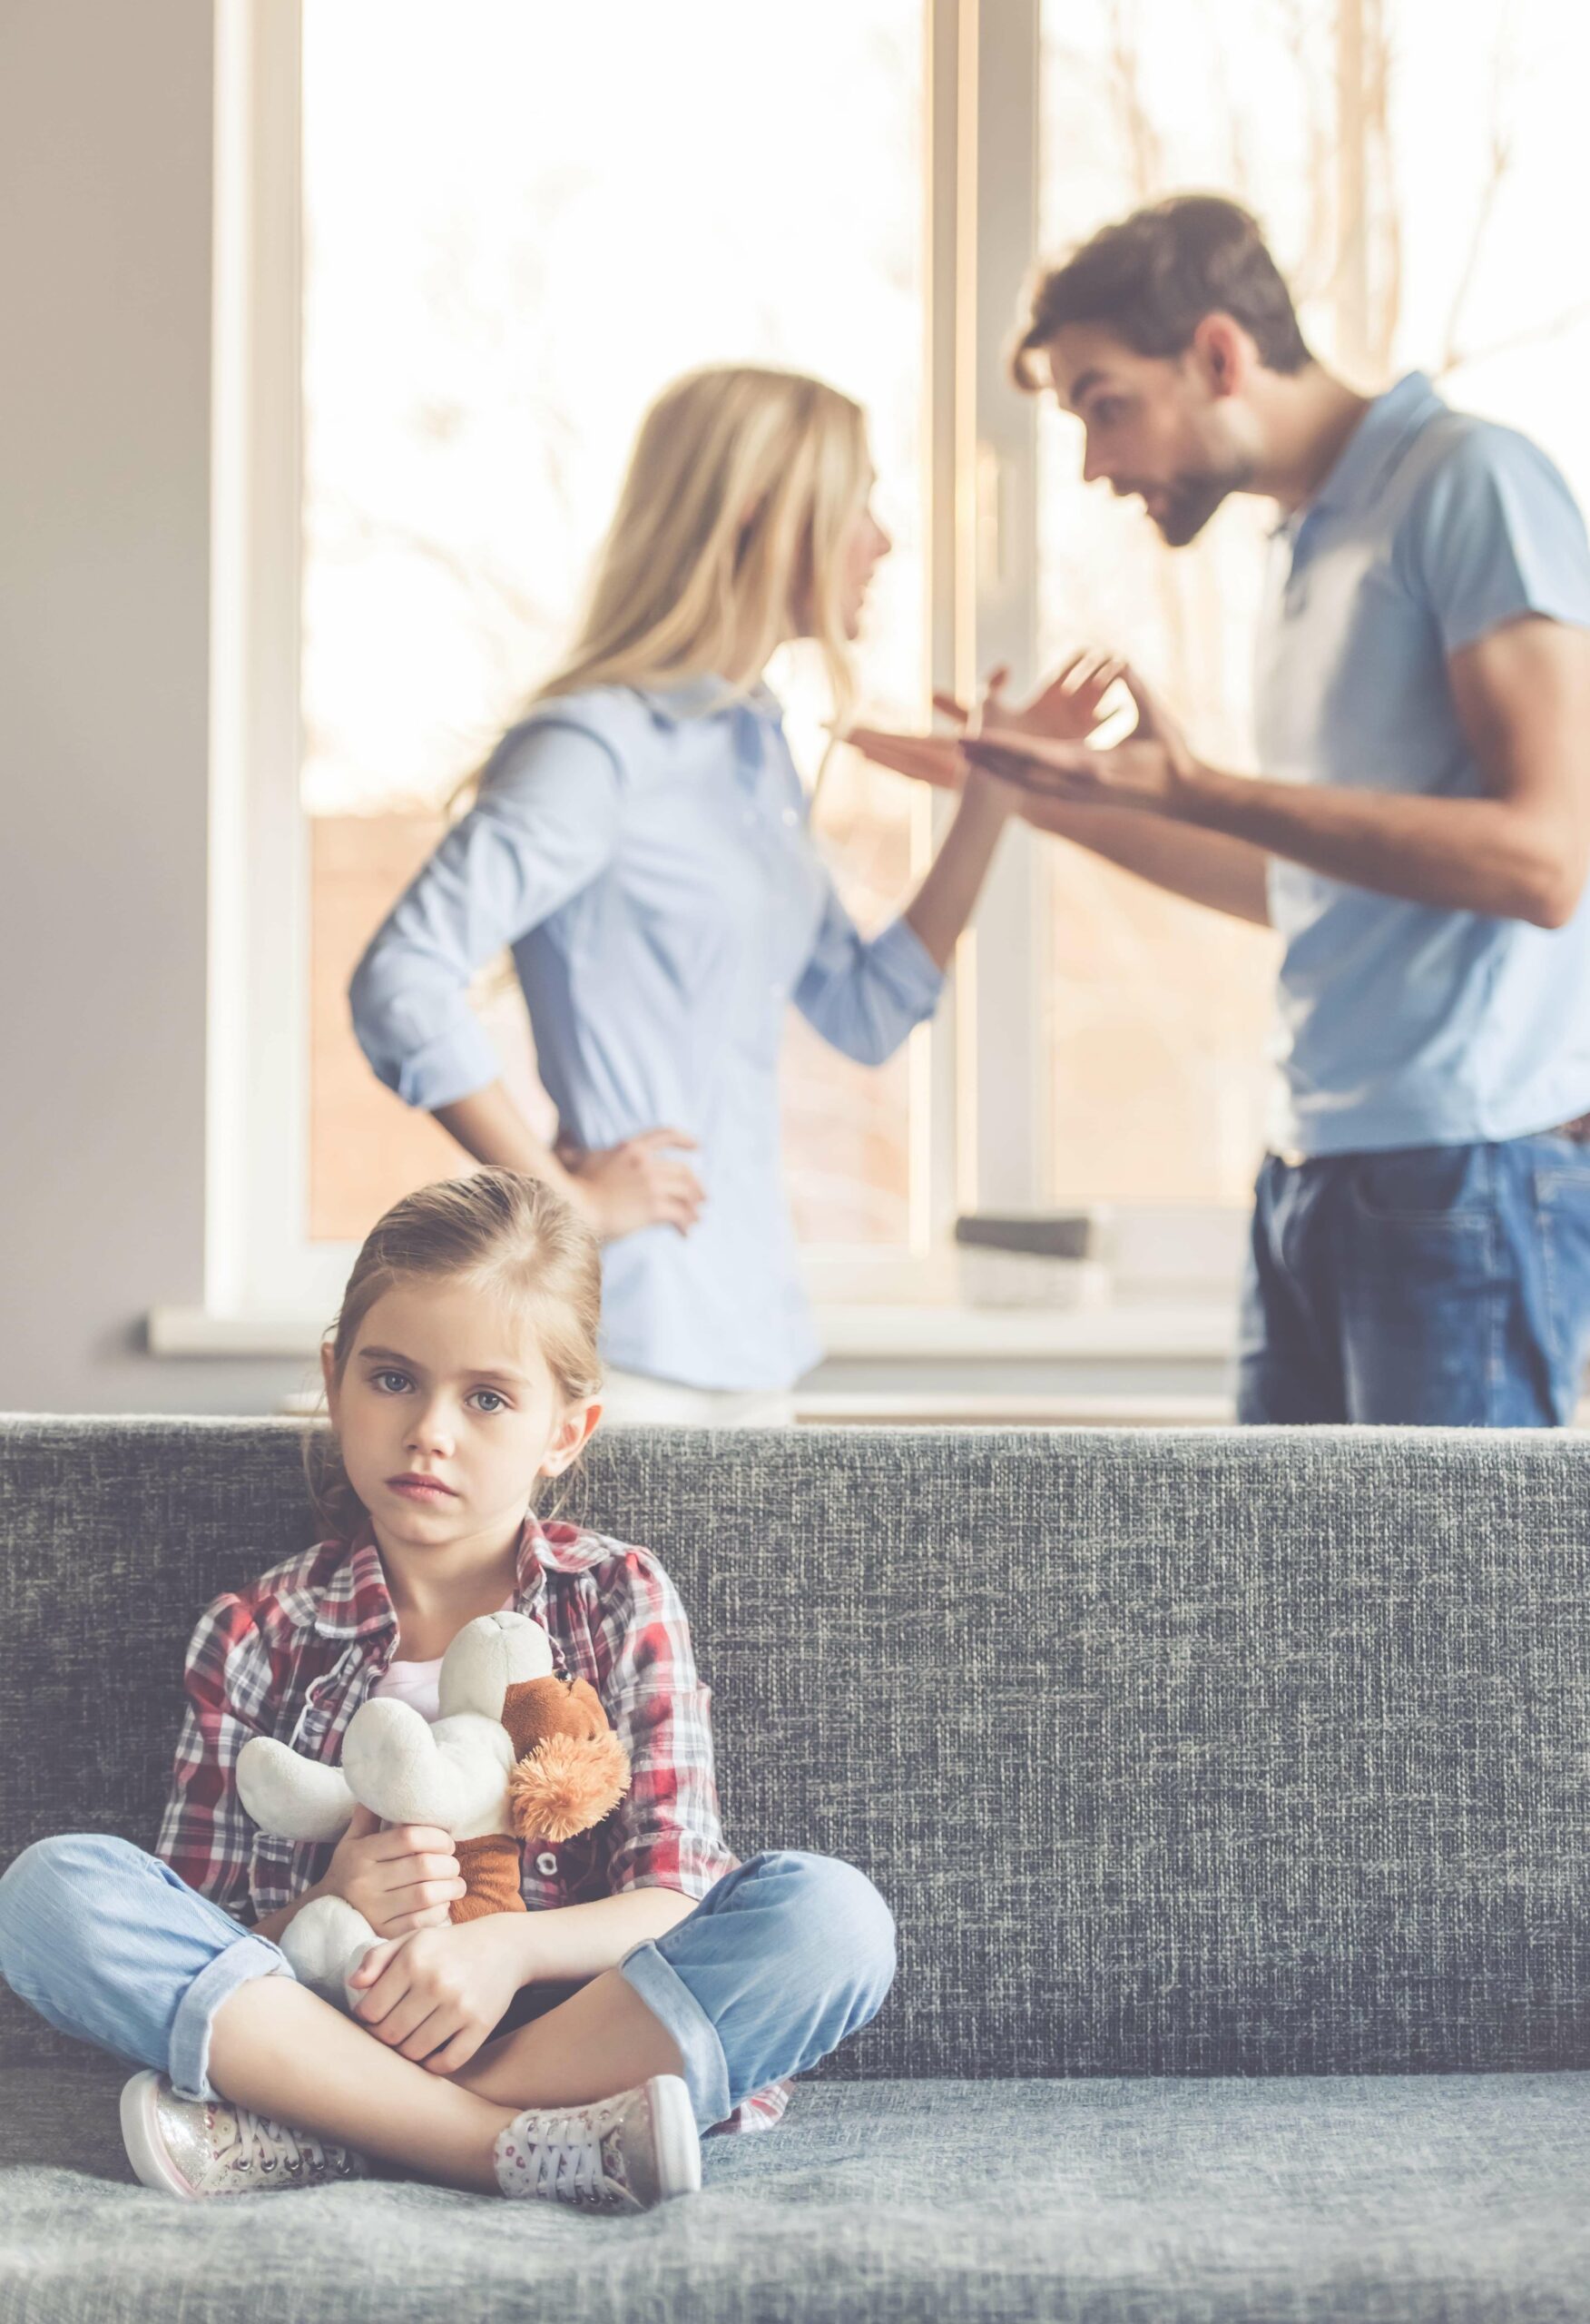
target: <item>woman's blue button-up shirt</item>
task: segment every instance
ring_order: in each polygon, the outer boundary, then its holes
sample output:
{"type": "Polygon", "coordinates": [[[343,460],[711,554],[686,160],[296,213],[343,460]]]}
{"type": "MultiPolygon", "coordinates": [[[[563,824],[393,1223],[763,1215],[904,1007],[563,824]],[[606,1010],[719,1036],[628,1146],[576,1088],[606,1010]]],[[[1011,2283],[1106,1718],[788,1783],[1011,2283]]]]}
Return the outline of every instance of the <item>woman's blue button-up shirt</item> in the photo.
{"type": "Polygon", "coordinates": [[[534,1029],[539,1069],[565,1135],[595,1149],[664,1123],[692,1133],[707,1201],[690,1233],[653,1226],[605,1246],[604,1353],[610,1364],[710,1389],[788,1386],[820,1355],[805,1300],[782,1181],[778,1068],[784,1014],[791,1000],[827,1041],[863,1063],[880,1063],[937,1005],[944,976],[903,918],[865,940],[839,900],[809,832],[809,805],[770,693],[721,709],[721,682],[703,679],[666,692],[606,687],[549,701],[505,736],[485,770],[476,803],[440,844],[372,940],[349,987],[355,1033],[375,1072],[411,1105],[434,1110],[497,1079],[502,1068],[468,1003],[470,976],[505,946],[511,948],[534,1029]]]}

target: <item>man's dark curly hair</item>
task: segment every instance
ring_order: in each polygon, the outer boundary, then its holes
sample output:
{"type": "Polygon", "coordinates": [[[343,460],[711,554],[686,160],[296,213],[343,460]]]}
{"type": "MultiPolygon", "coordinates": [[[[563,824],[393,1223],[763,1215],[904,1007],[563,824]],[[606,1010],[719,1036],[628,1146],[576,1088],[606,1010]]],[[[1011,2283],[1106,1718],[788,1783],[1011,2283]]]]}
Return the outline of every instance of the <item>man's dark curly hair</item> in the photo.
{"type": "Polygon", "coordinates": [[[1184,193],[1161,201],[1097,231],[1061,265],[1040,275],[1031,295],[1030,318],[1011,355],[1011,374],[1019,388],[1031,392],[1049,383],[1033,369],[1032,358],[1067,323],[1091,323],[1108,329],[1140,354],[1165,358],[1185,352],[1200,322],[1212,311],[1229,315],[1251,335],[1266,369],[1293,374],[1313,359],[1300,332],[1290,291],[1251,215],[1228,198],[1184,193]]]}

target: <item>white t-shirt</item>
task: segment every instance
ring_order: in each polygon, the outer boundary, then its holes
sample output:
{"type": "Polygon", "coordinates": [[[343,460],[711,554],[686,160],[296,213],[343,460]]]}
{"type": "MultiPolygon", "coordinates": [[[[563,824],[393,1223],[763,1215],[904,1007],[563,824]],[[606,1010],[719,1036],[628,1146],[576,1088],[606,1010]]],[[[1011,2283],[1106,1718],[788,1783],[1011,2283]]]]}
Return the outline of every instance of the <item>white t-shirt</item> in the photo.
{"type": "MultiPolygon", "coordinates": [[[[395,1698],[407,1703],[430,1724],[440,1717],[438,1691],[442,1657],[421,1660],[394,1659],[371,1689],[372,1696],[395,1698]]],[[[514,1601],[511,1597],[499,1610],[512,1610],[514,1601]]]]}

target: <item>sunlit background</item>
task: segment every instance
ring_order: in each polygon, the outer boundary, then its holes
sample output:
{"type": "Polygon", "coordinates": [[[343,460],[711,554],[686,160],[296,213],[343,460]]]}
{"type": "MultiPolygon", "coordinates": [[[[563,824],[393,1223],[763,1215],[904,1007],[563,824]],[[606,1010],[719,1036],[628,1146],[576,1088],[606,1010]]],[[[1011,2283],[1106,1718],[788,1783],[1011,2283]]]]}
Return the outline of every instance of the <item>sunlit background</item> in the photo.
{"type": "MultiPolygon", "coordinates": [[[[318,1239],[356,1239],[388,1201],[459,1161],[451,1142],[376,1086],[348,1035],[342,988],[365,939],[440,832],[446,800],[565,643],[641,409],[669,377],[702,360],[761,359],[818,371],[868,407],[892,555],[878,579],[863,647],[867,707],[881,719],[922,724],[927,702],[927,25],[911,0],[554,7],[482,0],[304,0],[305,377],[304,803],[313,832],[311,1227],[318,1239]]],[[[1546,1],[1073,0],[1044,10],[1038,246],[1054,255],[1142,200],[1190,186],[1231,191],[1259,211],[1320,352],[1366,388],[1421,365],[1457,402],[1528,429],[1590,495],[1590,438],[1580,380],[1590,326],[1590,265],[1561,196],[1576,181],[1590,18],[1546,1]]],[[[1271,940],[1154,894],[1073,850],[1049,846],[1035,976],[1043,993],[1055,1203],[1242,1205],[1260,1152],[1271,940]]],[[[1234,502],[1194,549],[1171,556],[1136,510],[1080,486],[1075,428],[1053,410],[1041,419],[1035,623],[1045,657],[1088,640],[1121,648],[1164,686],[1208,753],[1251,766],[1249,655],[1271,513],[1234,502]]],[[[911,1130],[906,1058],[870,1074],[831,1056],[793,1021],[786,1086],[791,1193],[808,1242],[881,1247],[907,1240],[911,1130]]],[[[838,753],[822,785],[818,826],[857,917],[875,926],[898,904],[909,879],[912,802],[906,783],[838,753]]],[[[478,994],[524,1101],[547,1124],[518,994],[489,975],[478,994]]],[[[821,691],[795,654],[775,673],[807,773],[822,755],[821,691]]]]}

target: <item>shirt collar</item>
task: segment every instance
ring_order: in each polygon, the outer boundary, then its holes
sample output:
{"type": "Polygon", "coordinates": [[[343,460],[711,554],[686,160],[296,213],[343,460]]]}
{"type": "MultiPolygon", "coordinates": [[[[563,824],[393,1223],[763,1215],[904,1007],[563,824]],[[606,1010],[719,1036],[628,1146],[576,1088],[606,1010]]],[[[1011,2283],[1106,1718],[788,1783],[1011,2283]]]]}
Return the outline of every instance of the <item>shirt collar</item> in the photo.
{"type": "Polygon", "coordinates": [[[395,1624],[395,1615],[378,1550],[367,1527],[349,1541],[343,1555],[319,1596],[314,1626],[318,1633],[331,1638],[352,1638],[395,1624]]]}
{"type": "Polygon", "coordinates": [[[1414,370],[1370,403],[1311,500],[1295,512],[1292,523],[1324,508],[1347,513],[1371,504],[1413,434],[1447,407],[1427,375],[1414,370]]]}
{"type": "MultiPolygon", "coordinates": [[[[355,1639],[397,1630],[397,1618],[379,1555],[368,1525],[352,1538],[319,1596],[314,1624],[317,1632],[329,1638],[355,1639]]],[[[515,1604],[519,1611],[536,1616],[545,1598],[545,1568],[575,1571],[591,1561],[590,1553],[579,1553],[583,1538],[573,1529],[558,1526],[549,1534],[532,1513],[523,1524],[516,1551],[515,1604]]]]}
{"type": "Polygon", "coordinates": [[[739,708],[776,723],[782,716],[782,706],[765,682],[759,680],[751,686],[738,685],[715,674],[706,673],[682,678],[676,682],[633,689],[660,724],[673,726],[692,719],[725,715],[739,708]]]}

